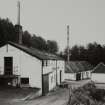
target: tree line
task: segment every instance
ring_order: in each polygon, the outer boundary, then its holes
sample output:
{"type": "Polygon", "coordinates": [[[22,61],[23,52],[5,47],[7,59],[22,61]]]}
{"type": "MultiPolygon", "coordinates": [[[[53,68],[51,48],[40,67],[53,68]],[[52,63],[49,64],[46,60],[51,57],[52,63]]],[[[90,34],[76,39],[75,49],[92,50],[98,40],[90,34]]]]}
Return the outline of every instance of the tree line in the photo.
{"type": "MultiPolygon", "coordinates": [[[[69,57],[70,55],[70,60],[73,61],[87,61],[94,65],[96,65],[101,62],[104,62],[105,64],[105,45],[102,45],[96,42],[91,43],[87,44],[87,46],[86,47],[77,45],[75,45],[71,48],[69,52],[70,52],[69,57]]],[[[66,60],[67,58],[67,48],[63,51],[65,52],[61,52],[60,55],[61,56],[66,60]]]]}
{"type": "MultiPolygon", "coordinates": [[[[86,47],[77,45],[74,45],[70,50],[70,55],[69,53],[70,59],[70,60],[75,61],[79,61],[83,60],[84,61],[88,61],[92,64],[95,65],[99,63],[100,62],[104,62],[105,64],[105,45],[102,45],[96,42],[92,43],[89,43],[86,47]]],[[[64,51],[63,51],[58,54],[58,49],[59,51],[58,44],[56,41],[52,40],[46,40],[40,36],[34,35],[36,34],[31,34],[26,30],[22,32],[22,42],[23,42],[22,44],[28,47],[31,47],[36,48],[42,51],[45,51],[50,53],[57,54],[64,58],[66,61],[67,57],[67,49],[66,47],[64,51]]],[[[8,41],[16,42],[16,43],[18,42],[17,39],[15,25],[7,18],[8,19],[1,19],[0,17],[0,46],[7,42],[8,41]]]]}
{"type": "MultiPolygon", "coordinates": [[[[34,34],[33,35],[31,34],[26,30],[22,32],[22,44],[26,46],[36,48],[42,51],[51,52],[49,53],[54,53],[58,52],[58,45],[56,41],[52,40],[46,40],[40,36],[38,36],[34,34]]],[[[0,46],[7,42],[7,41],[11,41],[16,43],[18,42],[17,39],[16,28],[14,24],[7,18],[8,19],[1,19],[0,17],[0,46]]]]}

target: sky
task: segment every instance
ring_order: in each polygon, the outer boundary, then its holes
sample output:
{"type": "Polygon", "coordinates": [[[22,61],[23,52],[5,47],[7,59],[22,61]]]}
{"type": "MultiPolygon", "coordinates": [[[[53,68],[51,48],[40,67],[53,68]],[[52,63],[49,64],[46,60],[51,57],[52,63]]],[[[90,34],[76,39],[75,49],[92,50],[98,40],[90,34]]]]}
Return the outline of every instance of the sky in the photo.
{"type": "MultiPolygon", "coordinates": [[[[105,0],[20,0],[21,2],[21,25],[23,26],[23,30],[28,30],[31,34],[35,34],[42,37],[47,40],[54,40],[58,42],[59,48],[61,50],[63,50],[67,45],[67,25],[71,26],[70,27],[70,47],[71,47],[76,44],[80,45],[84,45],[84,46],[91,42],[93,42],[95,41],[103,45],[104,43],[105,45],[105,0]]],[[[15,25],[17,22],[17,0],[0,0],[0,17],[2,18],[6,18],[8,17],[15,25]]]]}

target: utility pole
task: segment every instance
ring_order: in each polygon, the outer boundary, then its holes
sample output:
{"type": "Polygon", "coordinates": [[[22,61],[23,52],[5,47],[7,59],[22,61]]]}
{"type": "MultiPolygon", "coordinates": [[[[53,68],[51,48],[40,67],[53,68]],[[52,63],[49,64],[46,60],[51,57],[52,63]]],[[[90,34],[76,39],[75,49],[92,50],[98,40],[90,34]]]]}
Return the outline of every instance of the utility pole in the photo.
{"type": "Polygon", "coordinates": [[[69,25],[67,25],[67,63],[69,63],[70,59],[70,54],[69,41],[69,25]]]}
{"type": "MultiPolygon", "coordinates": [[[[70,31],[69,26],[68,24],[67,27],[67,64],[69,67],[70,57],[70,52],[69,39],[70,41],[69,36],[70,32],[68,31],[70,31]]],[[[71,89],[71,85],[68,84],[69,94],[69,96],[67,105],[70,105],[72,93],[71,91],[73,91],[71,89]]]]}

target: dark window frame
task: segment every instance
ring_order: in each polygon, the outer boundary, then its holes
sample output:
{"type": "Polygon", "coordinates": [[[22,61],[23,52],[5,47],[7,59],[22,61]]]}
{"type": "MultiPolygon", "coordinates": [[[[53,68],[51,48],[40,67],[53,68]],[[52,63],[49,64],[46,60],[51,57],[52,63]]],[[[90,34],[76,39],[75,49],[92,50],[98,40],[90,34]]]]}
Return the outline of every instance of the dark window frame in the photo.
{"type": "Polygon", "coordinates": [[[22,77],[21,80],[21,84],[29,84],[29,78],[27,77],[22,77]]]}
{"type": "Polygon", "coordinates": [[[13,75],[13,57],[11,56],[5,56],[4,59],[4,74],[7,75],[13,75]]]}

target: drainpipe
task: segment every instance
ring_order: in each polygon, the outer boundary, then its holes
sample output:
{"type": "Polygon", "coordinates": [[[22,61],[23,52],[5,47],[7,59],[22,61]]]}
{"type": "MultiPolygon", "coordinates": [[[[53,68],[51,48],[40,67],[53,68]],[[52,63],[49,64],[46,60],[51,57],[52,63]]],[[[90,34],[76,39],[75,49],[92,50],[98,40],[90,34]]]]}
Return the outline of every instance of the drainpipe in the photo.
{"type": "Polygon", "coordinates": [[[44,95],[43,90],[44,86],[43,79],[43,66],[44,60],[41,60],[42,64],[41,77],[42,75],[42,97],[44,95]]]}
{"type": "Polygon", "coordinates": [[[58,85],[57,80],[57,59],[56,62],[56,87],[58,85]]]}

